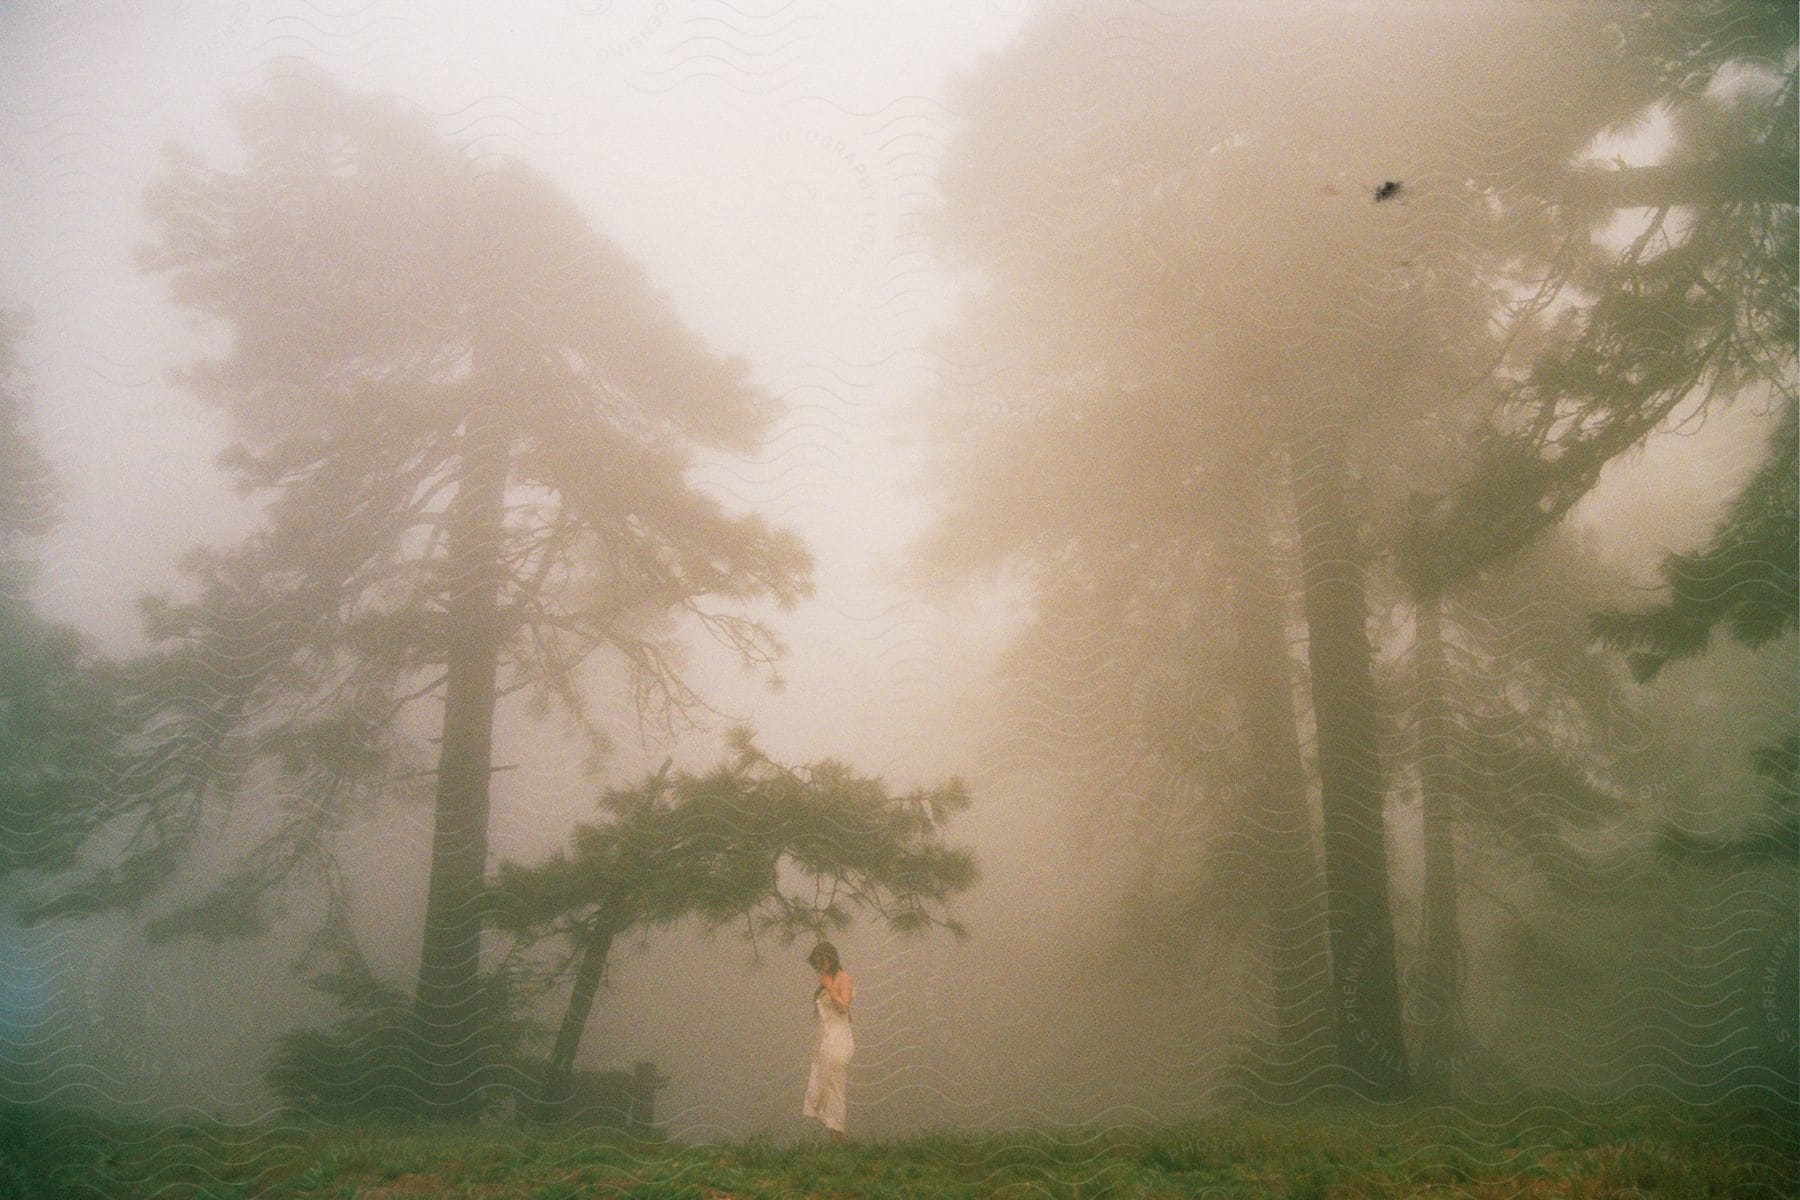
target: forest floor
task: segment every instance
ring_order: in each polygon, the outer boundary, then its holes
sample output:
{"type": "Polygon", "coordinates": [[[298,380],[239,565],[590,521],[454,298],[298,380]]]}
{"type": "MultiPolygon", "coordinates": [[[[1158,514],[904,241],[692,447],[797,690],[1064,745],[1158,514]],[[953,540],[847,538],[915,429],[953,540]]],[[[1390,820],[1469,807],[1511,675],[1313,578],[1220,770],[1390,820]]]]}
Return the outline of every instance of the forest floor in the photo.
{"type": "Polygon", "coordinates": [[[1281,1198],[1331,1200],[1452,1197],[1495,1200],[1800,1197],[1800,1132],[1793,1119],[1733,1106],[1613,1105],[1575,1109],[1564,1103],[1519,1105],[1503,1110],[1454,1107],[1271,1109],[1161,1127],[1094,1127],[1032,1132],[944,1133],[843,1145],[781,1145],[762,1139],[718,1146],[635,1140],[597,1132],[514,1127],[324,1126],[288,1122],[264,1126],[127,1124],[74,1115],[0,1111],[0,1197],[207,1200],[222,1198],[402,1200],[429,1197],[553,1200],[617,1197],[704,1200],[804,1197],[940,1200],[951,1198],[1281,1198]]]}

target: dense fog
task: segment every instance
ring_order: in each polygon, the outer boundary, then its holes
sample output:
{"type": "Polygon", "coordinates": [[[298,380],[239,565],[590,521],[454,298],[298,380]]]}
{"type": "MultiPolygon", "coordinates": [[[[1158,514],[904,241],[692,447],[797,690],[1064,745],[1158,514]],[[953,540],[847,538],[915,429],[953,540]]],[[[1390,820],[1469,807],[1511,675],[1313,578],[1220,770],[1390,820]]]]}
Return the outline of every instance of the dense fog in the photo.
{"type": "Polygon", "coordinates": [[[681,1139],[802,1138],[819,930],[856,979],[849,1118],[856,1133],[1176,1119],[1250,1101],[1647,1092],[1797,1100],[1794,12],[1767,4],[701,3],[197,5],[12,5],[0,20],[1,471],[0,1098],[34,1104],[253,1121],[301,1111],[269,1067],[288,1034],[418,1005],[427,1049],[411,1090],[425,1107],[502,1121],[515,1103],[470,1090],[458,1045],[501,1028],[491,998],[561,968],[507,1012],[541,1030],[493,1051],[534,1081],[569,1010],[578,926],[606,947],[575,1070],[657,1070],[656,1124],[681,1139]],[[594,870],[526,875],[561,854],[594,870]]]}

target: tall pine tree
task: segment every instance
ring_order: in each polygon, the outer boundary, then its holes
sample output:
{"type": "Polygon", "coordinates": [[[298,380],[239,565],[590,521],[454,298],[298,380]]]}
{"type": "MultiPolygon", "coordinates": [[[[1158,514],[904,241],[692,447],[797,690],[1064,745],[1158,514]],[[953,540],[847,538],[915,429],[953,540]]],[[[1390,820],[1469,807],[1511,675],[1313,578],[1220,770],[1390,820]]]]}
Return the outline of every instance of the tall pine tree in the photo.
{"type": "Polygon", "coordinates": [[[718,637],[750,663],[769,665],[781,649],[770,628],[742,611],[752,601],[790,605],[809,591],[810,558],[795,536],[725,508],[686,480],[693,453],[753,449],[774,414],[739,362],[720,358],[682,324],[640,266],[537,171],[461,149],[393,99],[356,95],[303,73],[236,105],[244,165],[221,169],[176,152],[147,199],[156,234],[142,265],[168,278],[175,300],[231,335],[224,354],[195,363],[182,377],[197,397],[225,412],[236,438],[223,461],[244,490],[266,500],[266,523],[240,545],[189,556],[195,598],[145,600],[146,625],[158,648],[136,667],[143,707],[125,821],[136,821],[123,856],[40,910],[45,916],[134,902],[173,877],[211,821],[250,799],[279,810],[271,831],[209,892],[153,925],[153,934],[257,932],[275,896],[310,873],[340,893],[330,834],[349,816],[395,790],[406,765],[402,715],[416,711],[439,727],[430,882],[415,1003],[423,1044],[419,1096],[441,1113],[468,1114],[484,1053],[479,984],[494,722],[505,696],[525,692],[604,749],[578,669],[597,654],[623,662],[640,713],[674,722],[698,700],[677,671],[672,640],[683,620],[718,637]]]}

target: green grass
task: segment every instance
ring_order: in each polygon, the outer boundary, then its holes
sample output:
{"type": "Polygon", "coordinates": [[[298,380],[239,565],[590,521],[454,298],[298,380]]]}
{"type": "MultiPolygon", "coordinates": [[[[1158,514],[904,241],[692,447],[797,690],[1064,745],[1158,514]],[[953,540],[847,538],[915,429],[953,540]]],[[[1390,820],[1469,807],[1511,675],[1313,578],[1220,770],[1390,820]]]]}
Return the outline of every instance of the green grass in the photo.
{"type": "Polygon", "coordinates": [[[1156,1198],[1370,1200],[1459,1197],[1482,1200],[1786,1197],[1800,1195],[1800,1131],[1792,1120],[1718,1104],[1701,1108],[1635,1105],[1580,1107],[1561,1101],[1508,1107],[1311,1108],[1227,1114],[1201,1122],[1159,1127],[1100,1127],[986,1134],[940,1133],[893,1141],[792,1145],[757,1139],[730,1145],[692,1146],[565,1130],[376,1125],[329,1127],[290,1122],[260,1127],[128,1124],[69,1114],[0,1113],[0,1196],[128,1199],[397,1200],[412,1197],[572,1200],[607,1197],[743,1200],[783,1197],[867,1197],[885,1200],[1156,1198]]]}

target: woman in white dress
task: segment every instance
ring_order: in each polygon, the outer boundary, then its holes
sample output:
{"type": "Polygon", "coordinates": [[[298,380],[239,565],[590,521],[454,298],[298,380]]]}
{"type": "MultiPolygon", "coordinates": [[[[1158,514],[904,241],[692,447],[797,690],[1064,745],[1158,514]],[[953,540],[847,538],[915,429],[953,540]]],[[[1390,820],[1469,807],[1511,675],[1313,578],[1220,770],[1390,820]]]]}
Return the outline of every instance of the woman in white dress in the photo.
{"type": "Polygon", "coordinates": [[[808,956],[808,964],[818,972],[820,983],[813,999],[817,1016],[817,1034],[802,1114],[822,1122],[833,1141],[845,1140],[846,1084],[848,1063],[855,1049],[849,1014],[855,990],[850,974],[842,968],[835,945],[821,941],[808,956]]]}

